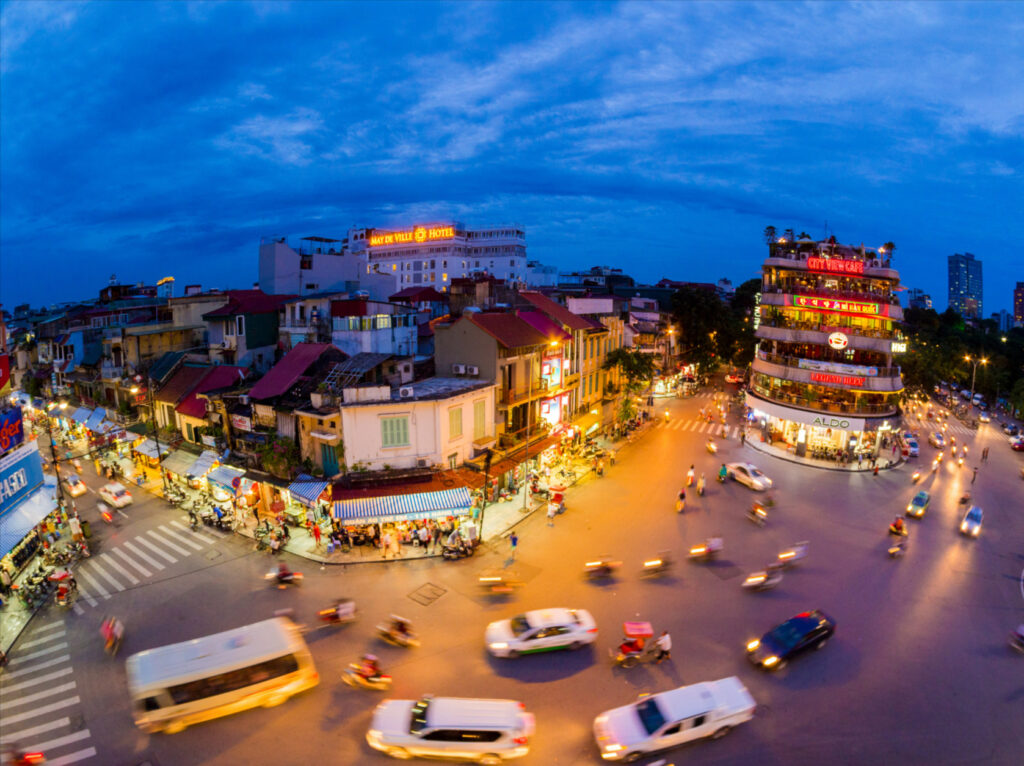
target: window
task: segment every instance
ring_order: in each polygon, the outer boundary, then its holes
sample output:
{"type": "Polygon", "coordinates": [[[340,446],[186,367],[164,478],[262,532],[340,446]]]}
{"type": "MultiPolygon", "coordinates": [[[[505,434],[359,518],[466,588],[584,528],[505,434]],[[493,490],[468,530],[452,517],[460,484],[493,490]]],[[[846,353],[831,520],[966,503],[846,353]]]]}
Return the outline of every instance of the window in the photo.
{"type": "Polygon", "coordinates": [[[486,434],[486,400],[482,399],[474,402],[474,422],[473,426],[474,430],[474,439],[482,439],[486,434]]]}
{"type": "Polygon", "coordinates": [[[448,275],[447,273],[443,273],[442,276],[442,280],[443,282],[447,282],[448,280],[448,275]]]}
{"type": "Polygon", "coordinates": [[[690,724],[688,728],[696,728],[705,724],[706,719],[706,715],[699,715],[691,718],[690,724]]]}
{"type": "Polygon", "coordinates": [[[178,705],[235,691],[295,672],[299,670],[298,662],[294,655],[289,654],[265,662],[172,687],[168,690],[174,703],[178,705]]]}
{"type": "Polygon", "coordinates": [[[462,411],[462,406],[457,407],[453,407],[449,409],[449,440],[453,440],[462,436],[463,434],[462,411]]]}
{"type": "Polygon", "coordinates": [[[680,722],[664,730],[661,734],[661,736],[668,736],[678,734],[681,729],[682,725],[680,722]]]}
{"type": "Polygon", "coordinates": [[[458,453],[454,453],[449,455],[447,460],[448,466],[451,470],[457,468],[458,462],[458,453]]]}
{"type": "Polygon", "coordinates": [[[383,448],[409,446],[408,416],[381,417],[381,442],[383,448]]]}
{"type": "Polygon", "coordinates": [[[236,336],[244,336],[244,316],[240,315],[236,317],[236,336]]]}

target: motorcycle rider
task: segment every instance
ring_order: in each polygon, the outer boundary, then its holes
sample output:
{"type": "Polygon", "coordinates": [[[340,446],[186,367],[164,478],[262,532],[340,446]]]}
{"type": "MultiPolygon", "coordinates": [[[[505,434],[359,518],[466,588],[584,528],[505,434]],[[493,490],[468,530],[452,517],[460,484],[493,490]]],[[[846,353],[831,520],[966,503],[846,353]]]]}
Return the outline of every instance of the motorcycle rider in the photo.
{"type": "Polygon", "coordinates": [[[292,582],[294,578],[294,573],[290,571],[286,563],[282,561],[279,565],[278,571],[276,575],[277,582],[281,584],[287,584],[292,582]]]}
{"type": "Polygon", "coordinates": [[[706,484],[705,477],[704,473],[702,472],[697,482],[697,492],[699,496],[703,496],[706,484]]]}
{"type": "Polygon", "coordinates": [[[353,618],[355,611],[355,603],[350,599],[339,599],[336,603],[334,609],[335,616],[339,620],[343,620],[353,618]]]}
{"type": "Polygon", "coordinates": [[[721,482],[725,482],[728,472],[725,464],[722,464],[718,474],[718,480],[721,482]]]}
{"type": "Polygon", "coordinates": [[[904,530],[904,523],[902,517],[896,517],[893,522],[890,526],[891,530],[897,534],[903,534],[904,530]]]}
{"type": "Polygon", "coordinates": [[[361,659],[357,672],[360,677],[367,681],[372,681],[377,679],[381,676],[381,672],[378,662],[378,658],[372,654],[364,654],[361,659]]]}
{"type": "Polygon", "coordinates": [[[408,621],[401,617],[393,616],[389,631],[394,638],[405,641],[412,637],[411,627],[408,621]]]}
{"type": "Polygon", "coordinates": [[[695,474],[695,467],[692,463],[687,473],[686,486],[688,487],[693,485],[695,474]]]}

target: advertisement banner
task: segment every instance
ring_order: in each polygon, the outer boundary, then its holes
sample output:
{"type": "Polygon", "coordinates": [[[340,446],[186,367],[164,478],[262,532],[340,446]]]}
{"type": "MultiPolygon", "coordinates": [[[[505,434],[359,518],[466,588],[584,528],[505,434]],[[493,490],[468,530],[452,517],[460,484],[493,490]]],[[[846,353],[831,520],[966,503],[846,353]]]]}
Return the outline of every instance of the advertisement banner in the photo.
{"type": "Polygon", "coordinates": [[[36,442],[31,442],[22,446],[0,459],[0,516],[16,506],[44,483],[41,457],[36,442]]]}
{"type": "Polygon", "coordinates": [[[230,417],[231,427],[236,430],[247,431],[252,431],[252,422],[250,418],[242,415],[231,415],[230,417]]]}
{"type": "Polygon", "coordinates": [[[797,362],[799,368],[822,372],[826,372],[845,375],[873,377],[878,375],[878,368],[874,367],[837,363],[825,362],[806,359],[801,359],[797,362]]]}
{"type": "Polygon", "coordinates": [[[7,395],[11,389],[10,374],[10,362],[9,355],[5,354],[0,354],[0,396],[7,395]]]}
{"type": "Polygon", "coordinates": [[[0,455],[24,443],[24,431],[22,415],[22,411],[19,407],[15,407],[0,414],[0,455]]]}

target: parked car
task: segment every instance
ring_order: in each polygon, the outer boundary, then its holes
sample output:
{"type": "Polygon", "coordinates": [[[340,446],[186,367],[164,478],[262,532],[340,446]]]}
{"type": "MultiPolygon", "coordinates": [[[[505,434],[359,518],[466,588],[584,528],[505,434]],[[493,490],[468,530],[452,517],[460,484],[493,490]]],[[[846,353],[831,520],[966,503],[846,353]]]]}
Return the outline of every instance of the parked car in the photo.
{"type": "Polygon", "coordinates": [[[121,508],[131,504],[133,500],[132,496],[122,484],[116,482],[105,485],[97,492],[102,500],[115,508],[121,508]]]}
{"type": "Polygon", "coordinates": [[[761,639],[752,640],[746,645],[747,657],[754,664],[765,669],[774,670],[783,668],[790,658],[811,648],[822,649],[835,632],[835,622],[818,609],[801,613],[777,626],[763,635],[761,639]]]}
{"type": "Polygon", "coordinates": [[[752,719],[756,708],[753,698],[737,677],[729,677],[716,681],[694,684],[655,694],[644,695],[636,702],[601,713],[594,720],[593,731],[602,759],[610,761],[635,762],[646,754],[675,747],[684,743],[705,737],[720,738],[735,726],[752,719]]]}
{"type": "Polygon", "coordinates": [[[748,463],[731,463],[726,466],[728,476],[751,489],[757,491],[763,491],[773,487],[773,481],[755,466],[748,463]]]}
{"type": "Polygon", "coordinates": [[[526,654],[565,649],[578,649],[597,640],[598,631],[594,619],[588,611],[558,608],[529,611],[511,618],[490,623],[485,630],[485,644],[493,656],[511,658],[526,654]]]}
{"type": "Polygon", "coordinates": [[[1024,436],[1019,436],[1014,438],[1011,442],[1011,448],[1015,451],[1024,451],[1024,436]]]}

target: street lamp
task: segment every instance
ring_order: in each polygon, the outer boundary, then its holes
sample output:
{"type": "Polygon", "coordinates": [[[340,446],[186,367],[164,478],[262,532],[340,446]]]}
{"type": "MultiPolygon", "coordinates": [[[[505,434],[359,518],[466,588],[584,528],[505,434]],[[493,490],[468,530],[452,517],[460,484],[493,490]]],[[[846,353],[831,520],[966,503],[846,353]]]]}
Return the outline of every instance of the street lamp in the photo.
{"type": "Polygon", "coordinates": [[[972,359],[971,355],[965,355],[964,360],[972,364],[971,400],[968,404],[973,404],[975,389],[976,372],[979,364],[985,365],[988,361],[987,358],[980,358],[976,357],[972,359]]]}
{"type": "MultiPolygon", "coordinates": [[[[157,467],[161,480],[164,493],[166,496],[167,488],[167,480],[161,464],[161,451],[159,439],[159,425],[156,414],[155,405],[153,398],[153,392],[152,379],[147,376],[147,396],[153,424],[154,434],[154,439],[156,446],[156,453],[157,467]]],[[[130,387],[130,391],[133,395],[137,394],[140,390],[139,386],[135,385],[130,387]]]]}
{"type": "Polygon", "coordinates": [[[59,471],[59,459],[52,430],[52,420],[50,414],[51,410],[58,409],[65,411],[68,405],[66,401],[62,401],[59,405],[53,401],[47,406],[45,415],[46,419],[48,437],[50,441],[52,459],[54,471],[57,481],[58,494],[61,507],[67,510],[64,494],[64,488],[59,471]]]}

